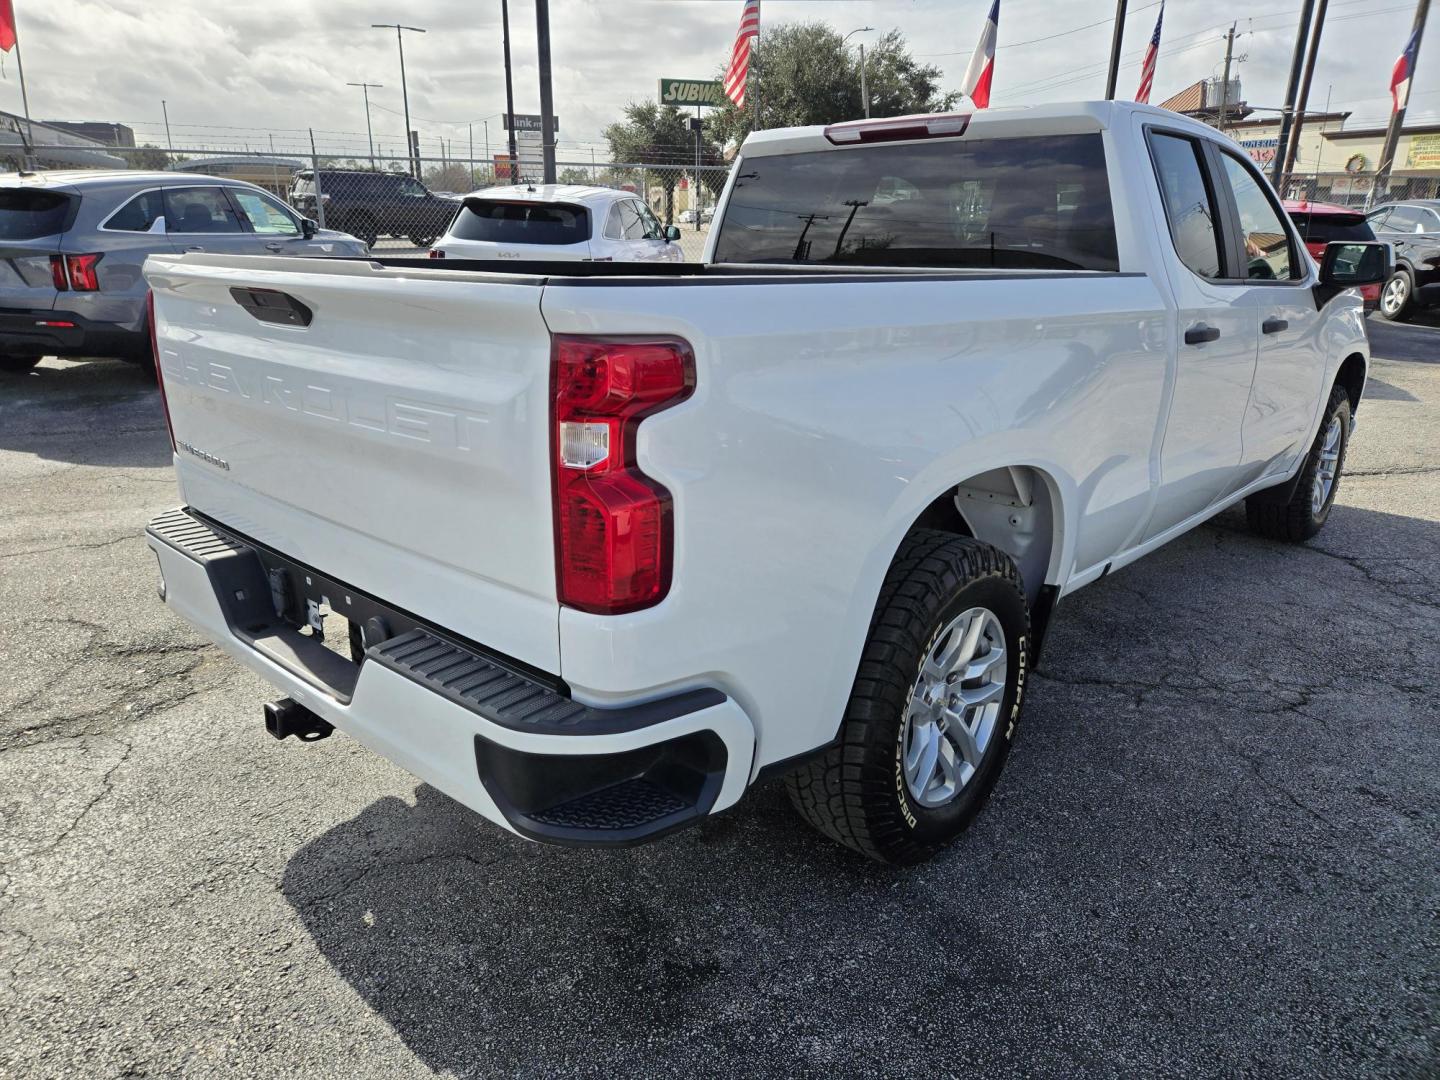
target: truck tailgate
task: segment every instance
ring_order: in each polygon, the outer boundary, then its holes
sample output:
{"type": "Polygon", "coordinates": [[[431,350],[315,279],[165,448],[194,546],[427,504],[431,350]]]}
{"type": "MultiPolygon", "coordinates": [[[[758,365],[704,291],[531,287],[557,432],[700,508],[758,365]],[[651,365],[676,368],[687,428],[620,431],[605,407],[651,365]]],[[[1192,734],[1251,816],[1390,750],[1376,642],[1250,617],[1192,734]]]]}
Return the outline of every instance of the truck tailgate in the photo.
{"type": "Polygon", "coordinates": [[[363,262],[188,255],[150,258],[145,272],[154,293],[159,360],[176,443],[176,466],[183,496],[191,507],[336,579],[543,670],[559,671],[549,452],[549,334],[540,313],[541,278],[386,269],[363,262]]]}

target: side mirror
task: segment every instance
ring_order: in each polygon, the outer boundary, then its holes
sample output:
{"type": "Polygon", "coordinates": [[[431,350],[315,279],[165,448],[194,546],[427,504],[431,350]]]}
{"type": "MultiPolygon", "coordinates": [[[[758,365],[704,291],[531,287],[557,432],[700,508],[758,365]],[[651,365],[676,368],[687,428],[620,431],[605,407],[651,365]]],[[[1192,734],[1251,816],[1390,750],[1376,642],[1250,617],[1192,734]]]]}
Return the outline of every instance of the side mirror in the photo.
{"type": "Polygon", "coordinates": [[[1320,284],[1337,290],[1384,282],[1393,274],[1393,254],[1389,244],[1378,242],[1331,242],[1325,249],[1321,265],[1320,284]]]}
{"type": "Polygon", "coordinates": [[[670,242],[677,241],[681,238],[681,232],[679,228],[673,225],[664,226],[663,235],[665,240],[670,242]]]}
{"type": "Polygon", "coordinates": [[[300,221],[301,225],[301,231],[304,239],[309,240],[314,238],[318,231],[318,224],[314,220],[307,217],[301,217],[300,221]]]}

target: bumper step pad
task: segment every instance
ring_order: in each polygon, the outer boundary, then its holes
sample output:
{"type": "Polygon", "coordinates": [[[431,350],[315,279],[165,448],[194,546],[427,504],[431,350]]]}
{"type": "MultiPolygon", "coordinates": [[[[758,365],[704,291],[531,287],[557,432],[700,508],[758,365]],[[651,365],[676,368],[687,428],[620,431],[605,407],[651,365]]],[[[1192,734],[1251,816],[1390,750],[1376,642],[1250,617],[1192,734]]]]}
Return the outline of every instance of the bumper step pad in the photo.
{"type": "Polygon", "coordinates": [[[479,733],[474,735],[476,766],[482,784],[508,822],[530,839],[576,846],[625,846],[641,843],[693,823],[711,811],[724,780],[728,753],[718,733],[704,728],[636,748],[600,753],[585,739],[632,732],[724,704],[727,696],[713,688],[695,689],[647,703],[604,709],[574,701],[562,681],[452,638],[377,599],[182,508],[159,515],[148,526],[150,535],[204,566],[232,634],[297,677],[348,705],[356,688],[361,667],[275,613],[272,583],[275,574],[321,579],[354,603],[356,616],[377,615],[395,634],[364,649],[363,662],[380,665],[499,727],[534,735],[567,737],[548,743],[557,752],[520,751],[479,733]]]}

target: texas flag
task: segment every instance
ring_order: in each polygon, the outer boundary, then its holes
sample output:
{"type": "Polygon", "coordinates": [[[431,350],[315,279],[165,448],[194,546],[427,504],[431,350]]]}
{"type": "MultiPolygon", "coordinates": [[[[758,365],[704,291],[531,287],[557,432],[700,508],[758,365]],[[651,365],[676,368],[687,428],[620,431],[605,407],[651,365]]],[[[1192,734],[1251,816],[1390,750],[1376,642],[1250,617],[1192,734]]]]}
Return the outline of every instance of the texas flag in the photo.
{"type": "Polygon", "coordinates": [[[1393,107],[1392,111],[1397,112],[1406,107],[1411,80],[1415,66],[1420,30],[1418,25],[1412,32],[1403,52],[1397,60],[1393,68],[1390,87],[1392,96],[1393,107]]]}
{"type": "Polygon", "coordinates": [[[963,77],[961,89],[963,93],[971,99],[976,108],[983,109],[988,107],[992,82],[998,27],[999,0],[994,0],[975,51],[963,77]]]}

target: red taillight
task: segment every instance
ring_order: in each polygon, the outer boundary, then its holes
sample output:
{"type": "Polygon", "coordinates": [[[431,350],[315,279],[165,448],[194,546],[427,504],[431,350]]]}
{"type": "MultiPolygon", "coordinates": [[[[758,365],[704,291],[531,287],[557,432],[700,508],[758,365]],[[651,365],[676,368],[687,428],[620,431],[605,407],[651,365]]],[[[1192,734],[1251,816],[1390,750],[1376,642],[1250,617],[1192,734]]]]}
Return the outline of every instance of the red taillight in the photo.
{"type": "Polygon", "coordinates": [[[58,291],[68,291],[69,283],[66,277],[63,256],[56,254],[49,257],[52,274],[53,287],[58,291]]]}
{"type": "Polygon", "coordinates": [[[444,249],[432,248],[428,252],[428,258],[433,259],[442,259],[446,257],[444,249]]]}
{"type": "Polygon", "coordinates": [[[670,492],[637,468],[635,435],[642,419],[687,398],[695,384],[694,355],[688,343],[678,339],[620,339],[554,335],[552,343],[552,425],[558,598],[569,607],[598,614],[619,614],[655,605],[669,592],[673,559],[673,527],[670,492]]]}
{"type": "Polygon", "coordinates": [[[969,112],[926,115],[910,115],[881,120],[862,120],[830,125],[824,129],[824,136],[834,145],[848,145],[944,137],[956,137],[965,134],[971,118],[969,112]]]}
{"type": "Polygon", "coordinates": [[[71,288],[76,291],[99,291],[97,266],[102,256],[99,252],[90,254],[66,255],[65,261],[71,288]]]}
{"type": "Polygon", "coordinates": [[[147,293],[147,316],[152,354],[153,369],[160,396],[168,434],[172,447],[172,453],[177,450],[165,387],[156,325],[154,296],[153,290],[147,293]]]}

